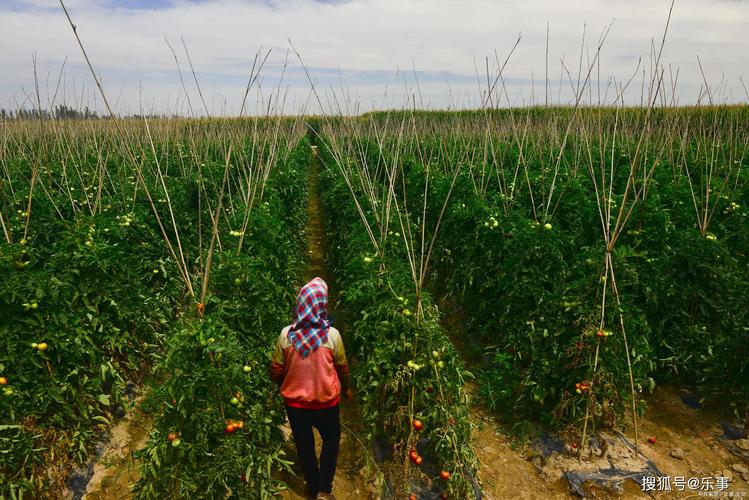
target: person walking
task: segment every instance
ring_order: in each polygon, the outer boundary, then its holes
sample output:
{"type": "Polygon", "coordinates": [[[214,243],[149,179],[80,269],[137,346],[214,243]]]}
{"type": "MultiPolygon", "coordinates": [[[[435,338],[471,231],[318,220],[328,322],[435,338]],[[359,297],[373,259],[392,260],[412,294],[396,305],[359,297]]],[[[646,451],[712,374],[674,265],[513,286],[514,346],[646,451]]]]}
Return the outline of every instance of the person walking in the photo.
{"type": "Polygon", "coordinates": [[[324,280],[316,277],[304,286],[299,293],[294,313],[294,322],[282,330],[276,342],[270,366],[270,379],[279,384],[304,477],[310,494],[318,500],[333,500],[332,487],[337,461],[341,434],[339,404],[342,394],[349,401],[352,397],[348,364],[340,332],[332,326],[327,314],[328,288],[324,280]],[[316,454],[313,427],[317,428],[322,438],[322,447],[319,462],[316,454]]]}

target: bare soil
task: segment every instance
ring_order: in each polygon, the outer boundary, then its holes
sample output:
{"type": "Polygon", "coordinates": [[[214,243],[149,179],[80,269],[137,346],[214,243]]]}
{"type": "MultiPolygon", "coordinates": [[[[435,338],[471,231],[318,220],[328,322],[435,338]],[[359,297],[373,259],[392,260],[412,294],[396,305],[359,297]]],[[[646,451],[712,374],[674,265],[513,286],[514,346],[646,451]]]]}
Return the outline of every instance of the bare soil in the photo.
{"type": "MultiPolygon", "coordinates": [[[[595,449],[592,457],[585,453],[586,458],[579,460],[570,446],[563,452],[552,452],[549,457],[543,458],[529,446],[514,447],[495,419],[479,406],[473,406],[471,419],[476,426],[472,438],[472,444],[481,464],[479,475],[487,499],[519,498],[542,499],[580,498],[571,492],[570,484],[565,477],[565,473],[595,474],[614,466],[621,471],[636,471],[646,469],[649,460],[664,475],[670,477],[671,491],[644,492],[640,482],[630,479],[604,486],[591,481],[583,485],[585,496],[592,498],[693,498],[705,495],[706,491],[690,490],[687,486],[681,492],[674,483],[674,477],[699,478],[701,484],[705,478],[728,477],[730,486],[722,492],[724,497],[749,498],[749,484],[736,469],[749,468],[746,459],[731,452],[722,442],[723,428],[716,423],[722,418],[717,413],[707,410],[691,408],[682,401],[680,392],[672,387],[658,387],[648,399],[648,412],[639,422],[639,453],[634,451],[633,433],[603,432],[596,435],[599,443],[606,443],[604,452],[597,456],[600,449],[595,449]],[[647,442],[650,437],[657,438],[654,444],[647,442]]],[[[716,479],[706,480],[714,485],[712,491],[717,493],[716,479]]]]}
{"type": "Polygon", "coordinates": [[[145,447],[152,422],[140,409],[141,397],[134,401],[132,409],[123,419],[110,430],[110,439],[103,454],[94,466],[94,474],[89,483],[84,496],[85,500],[114,499],[129,499],[133,497],[130,487],[137,482],[140,476],[138,468],[139,464],[133,453],[145,447]]]}

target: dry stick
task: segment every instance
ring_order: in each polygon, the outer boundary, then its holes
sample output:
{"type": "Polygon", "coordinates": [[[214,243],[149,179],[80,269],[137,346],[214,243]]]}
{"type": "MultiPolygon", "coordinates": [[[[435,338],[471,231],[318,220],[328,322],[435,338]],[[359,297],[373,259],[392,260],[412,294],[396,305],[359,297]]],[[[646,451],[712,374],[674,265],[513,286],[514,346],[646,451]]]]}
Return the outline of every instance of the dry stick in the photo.
{"type": "MultiPolygon", "coordinates": [[[[519,34],[512,48],[508,54],[503,64],[499,67],[497,76],[492,84],[487,91],[489,98],[496,87],[509,60],[519,45],[523,35],[519,34]]],[[[498,64],[498,56],[495,50],[495,58],[498,64]]],[[[485,101],[482,107],[486,107],[487,101],[485,101]]],[[[488,63],[487,65],[487,80],[488,78],[488,63]]],[[[498,99],[502,97],[500,95],[498,99]]]]}
{"type": "Polygon", "coordinates": [[[243,99],[242,104],[240,110],[239,117],[243,116],[247,98],[251,88],[254,83],[258,77],[262,68],[267,60],[271,52],[271,49],[269,49],[262,61],[259,68],[257,73],[255,73],[255,70],[262,47],[256,52],[251,70],[250,75],[243,99]]]}
{"type": "Polygon", "coordinates": [[[202,103],[204,107],[207,117],[210,117],[210,114],[203,96],[202,91],[200,86],[193,66],[191,60],[189,52],[187,48],[186,43],[183,37],[180,37],[182,42],[183,47],[186,54],[191,71],[202,103]]]}
{"type": "MultiPolygon", "coordinates": [[[[610,209],[611,197],[609,194],[609,205],[604,209],[602,209],[602,201],[604,206],[606,202],[605,193],[603,201],[601,197],[593,168],[593,160],[591,154],[591,146],[587,141],[587,136],[585,135],[589,158],[589,170],[596,194],[596,201],[605,242],[610,239],[610,209]]],[[[614,131],[612,139],[611,160],[610,166],[611,170],[610,178],[610,190],[613,183],[613,176],[614,162],[616,151],[616,140],[620,107],[617,107],[615,118],[614,131]]],[[[586,444],[587,429],[589,420],[590,412],[591,400],[589,395],[586,406],[581,443],[581,448],[577,458],[581,459],[583,450],[586,444]]],[[[600,330],[604,329],[605,319],[607,286],[605,280],[602,293],[601,314],[599,325],[600,330]]],[[[594,380],[598,364],[601,339],[597,338],[593,369],[591,375],[590,388],[594,387],[594,380]]],[[[601,276],[608,276],[610,266],[611,262],[610,258],[611,254],[607,251],[604,264],[604,272],[601,276]]],[[[604,168],[605,164],[601,162],[602,188],[605,189],[605,179],[604,168]]]]}
{"type": "MultiPolygon", "coordinates": [[[[598,43],[596,55],[593,61],[593,65],[589,66],[585,79],[581,86],[578,78],[578,83],[575,102],[572,115],[567,125],[559,153],[558,153],[554,169],[554,174],[544,209],[544,218],[547,218],[560,168],[563,155],[571,130],[572,126],[575,121],[579,110],[582,97],[582,93],[590,78],[594,65],[597,60],[600,50],[604,43],[611,29],[613,21],[607,27],[600,38],[598,43]]],[[[579,74],[582,70],[582,63],[580,63],[579,74]]]]}
{"type": "Polygon", "coordinates": [[[705,87],[705,91],[708,97],[709,102],[711,107],[712,105],[713,107],[713,101],[712,94],[710,90],[710,87],[706,79],[704,71],[702,66],[701,61],[699,56],[696,56],[698,61],[698,64],[700,71],[705,87]]]}
{"type": "MultiPolygon", "coordinates": [[[[38,151],[40,154],[35,155],[35,161],[31,162],[31,182],[26,211],[26,218],[24,227],[23,240],[27,239],[30,222],[34,190],[36,182],[37,173],[40,167],[41,163],[41,151],[38,151]]],[[[44,133],[45,129],[43,122],[40,93],[39,89],[37,69],[36,58],[34,54],[33,59],[33,71],[37,104],[37,114],[39,121],[41,132],[44,133]]]]}
{"type": "Polygon", "coordinates": [[[189,112],[191,117],[195,116],[191,101],[189,93],[187,89],[184,81],[176,52],[166,36],[163,38],[171,51],[174,59],[177,66],[178,74],[182,88],[185,93],[185,95],[188,105],[189,112]]]}
{"type": "MultiPolygon", "coordinates": [[[[227,152],[221,190],[219,195],[219,199],[217,204],[216,211],[213,221],[212,234],[207,257],[201,292],[200,303],[205,303],[205,298],[207,294],[208,286],[212,264],[215,243],[218,235],[219,215],[223,205],[223,198],[228,176],[233,144],[230,144],[227,152]]],[[[202,317],[202,313],[200,313],[201,319],[202,317]]]]}
{"type": "MultiPolygon", "coordinates": [[[[640,192],[638,192],[634,184],[635,175],[637,171],[638,165],[646,135],[650,128],[649,112],[648,113],[636,148],[631,167],[630,172],[624,192],[611,241],[608,246],[612,249],[620,236],[635,207],[638,200],[640,192]],[[631,203],[629,203],[629,208],[625,215],[624,210],[628,200],[631,191],[634,191],[634,196],[631,203]]],[[[653,166],[646,174],[644,180],[648,182],[658,163],[654,162],[653,166]]],[[[663,80],[663,72],[661,72],[661,76],[658,80],[659,87],[663,80]]],[[[655,104],[653,99],[651,106],[655,104]]],[[[655,94],[657,97],[657,90],[655,94]]]]}
{"type": "Polygon", "coordinates": [[[434,244],[438,235],[442,220],[456,182],[460,172],[460,168],[456,168],[451,183],[450,187],[444,201],[433,232],[431,241],[429,245],[426,257],[424,260],[424,265],[421,277],[420,278],[420,286],[423,286],[426,274],[427,267],[430,260],[434,244]]]}
{"type": "MultiPolygon", "coordinates": [[[[535,221],[538,221],[532,186],[530,182],[528,165],[524,153],[524,144],[517,132],[517,124],[511,110],[509,112],[512,133],[518,148],[518,165],[522,164],[525,174],[526,181],[528,186],[531,205],[532,214],[535,221]]],[[[511,106],[508,93],[506,89],[506,83],[501,74],[498,76],[501,80],[503,90],[507,99],[508,106],[511,106]]],[[[513,186],[517,179],[518,167],[516,165],[515,175],[513,179],[513,186]]],[[[526,127],[523,132],[523,140],[528,128],[528,123],[526,120],[526,127]]]]}
{"type": "Polygon", "coordinates": [[[12,244],[12,240],[10,235],[6,227],[5,221],[1,210],[0,212],[0,226],[2,227],[6,242],[6,243],[11,244],[12,244]]]}
{"type": "MultiPolygon", "coordinates": [[[[649,99],[648,107],[646,112],[645,121],[633,159],[632,169],[629,176],[615,226],[614,236],[612,244],[617,240],[618,234],[616,228],[620,227],[623,215],[624,207],[629,194],[629,188],[633,181],[641,146],[646,132],[649,128],[651,114],[655,103],[654,99],[649,99]]],[[[651,83],[649,92],[652,96],[655,85],[660,86],[662,81],[663,73],[659,79],[656,75],[660,64],[660,60],[665,44],[665,42],[669,27],[675,0],[672,0],[670,6],[666,24],[657,57],[655,60],[655,72],[651,83]]],[[[657,88],[654,93],[657,95],[657,88]]]]}
{"type": "Polygon", "coordinates": [[[172,205],[168,189],[161,171],[159,160],[146,116],[143,117],[145,128],[156,166],[157,177],[160,182],[165,194],[165,199],[167,200],[167,204],[179,252],[179,257],[181,261],[181,269],[186,270],[183,278],[188,284],[191,296],[195,296],[192,287],[192,281],[187,271],[188,267],[185,260],[177,223],[176,222],[172,205]]]}
{"type": "Polygon", "coordinates": [[[109,104],[100,81],[95,72],[77,31],[77,27],[72,21],[63,0],[59,0],[68,21],[89,68],[111,118],[112,118],[116,129],[122,141],[122,146],[130,158],[133,165],[139,181],[143,186],[147,198],[171,257],[177,266],[180,267],[180,273],[185,281],[191,296],[194,296],[190,280],[186,278],[189,274],[187,269],[181,269],[179,262],[175,253],[171,242],[166,232],[148,189],[140,167],[135,159],[131,150],[126,145],[126,138],[120,124],[119,120],[113,111],[109,104]]]}

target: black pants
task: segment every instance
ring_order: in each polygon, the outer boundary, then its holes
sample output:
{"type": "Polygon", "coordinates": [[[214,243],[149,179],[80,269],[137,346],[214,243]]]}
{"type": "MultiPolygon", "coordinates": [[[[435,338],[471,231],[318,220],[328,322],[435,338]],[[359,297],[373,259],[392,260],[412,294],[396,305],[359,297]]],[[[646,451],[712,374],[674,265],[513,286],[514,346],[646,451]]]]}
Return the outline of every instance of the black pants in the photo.
{"type": "Polygon", "coordinates": [[[300,464],[310,493],[314,496],[321,492],[332,493],[332,486],[339,450],[340,434],[341,436],[339,405],[333,407],[319,410],[303,409],[286,406],[286,410],[297,450],[300,464]],[[322,447],[319,465],[316,454],[313,427],[317,428],[322,438],[322,447]]]}

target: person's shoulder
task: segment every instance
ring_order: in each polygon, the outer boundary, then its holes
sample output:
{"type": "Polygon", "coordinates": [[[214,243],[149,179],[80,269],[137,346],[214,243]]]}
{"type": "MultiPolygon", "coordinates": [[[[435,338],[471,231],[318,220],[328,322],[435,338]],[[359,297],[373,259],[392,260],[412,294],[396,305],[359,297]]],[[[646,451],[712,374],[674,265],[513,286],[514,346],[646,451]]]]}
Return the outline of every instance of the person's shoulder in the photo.
{"type": "Polygon", "coordinates": [[[331,326],[328,331],[327,338],[328,336],[328,342],[333,346],[337,344],[342,342],[342,338],[339,330],[338,330],[334,327],[331,326]]]}
{"type": "Polygon", "coordinates": [[[279,335],[277,340],[282,346],[286,346],[288,343],[290,346],[290,342],[288,339],[288,335],[290,328],[291,330],[291,325],[288,325],[282,329],[279,335]]]}

